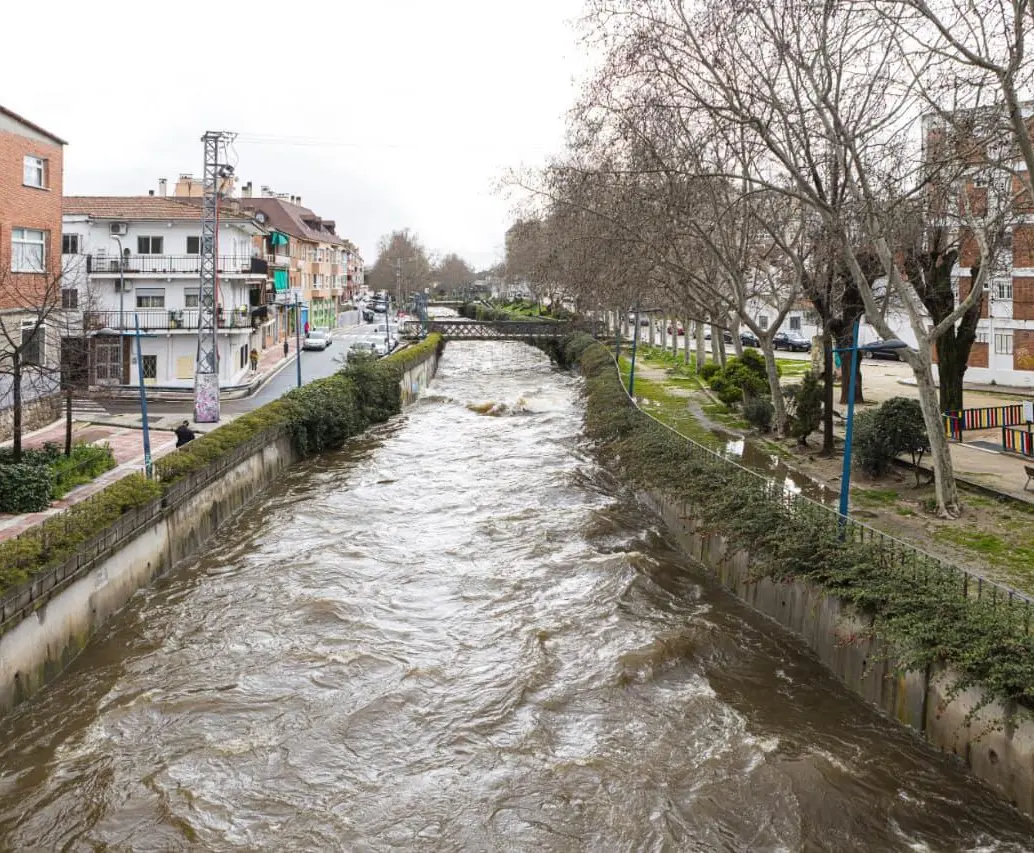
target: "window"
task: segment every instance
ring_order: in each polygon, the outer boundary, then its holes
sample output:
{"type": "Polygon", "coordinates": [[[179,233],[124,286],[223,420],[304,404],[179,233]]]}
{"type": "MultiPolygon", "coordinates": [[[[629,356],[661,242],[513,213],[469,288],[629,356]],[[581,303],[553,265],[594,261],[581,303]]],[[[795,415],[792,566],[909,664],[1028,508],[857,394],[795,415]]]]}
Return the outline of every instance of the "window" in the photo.
{"type": "Polygon", "coordinates": [[[40,273],[45,272],[45,231],[20,228],[13,228],[12,233],[12,255],[11,268],[13,272],[19,272],[40,273]]]}
{"type": "Polygon", "coordinates": [[[142,373],[142,377],[145,382],[149,380],[154,381],[157,379],[157,355],[143,355],[141,363],[142,373]]]}
{"type": "Polygon", "coordinates": [[[165,308],[165,288],[137,288],[136,293],[136,308],[165,308]]]}
{"type": "Polygon", "coordinates": [[[163,254],[163,237],[157,236],[141,236],[137,238],[138,240],[138,254],[145,255],[159,255],[163,254]]]}
{"type": "Polygon", "coordinates": [[[199,308],[199,289],[189,289],[185,291],[184,302],[185,308],[199,308]]]}
{"type": "Polygon", "coordinates": [[[78,291],[73,288],[63,288],[61,291],[61,307],[64,309],[77,309],[78,305],[78,291]]]}
{"type": "Polygon", "coordinates": [[[798,315],[794,315],[789,317],[789,330],[793,332],[801,332],[801,317],[798,315]]]}
{"type": "Polygon", "coordinates": [[[67,234],[62,236],[62,254],[67,255],[76,255],[80,254],[80,235],[76,234],[67,234]]]}
{"type": "Polygon", "coordinates": [[[186,251],[188,255],[200,255],[200,236],[188,236],[186,239],[186,251]]]}
{"type": "Polygon", "coordinates": [[[23,160],[23,183],[27,186],[39,188],[46,188],[46,160],[41,158],[27,155],[23,160]]]}
{"type": "Polygon", "coordinates": [[[975,339],[975,343],[980,344],[988,344],[989,340],[988,337],[988,333],[985,331],[977,331],[975,339]]]}
{"type": "Polygon", "coordinates": [[[994,281],[994,295],[996,300],[1013,300],[1013,283],[1011,278],[1003,278],[994,281]]]}
{"type": "Polygon", "coordinates": [[[769,319],[767,315],[759,315],[758,321],[759,327],[763,330],[768,330],[769,319]]]}
{"type": "Polygon", "coordinates": [[[45,332],[44,328],[33,321],[22,326],[21,331],[21,359],[24,364],[42,365],[44,360],[44,350],[45,332]]]}
{"type": "Polygon", "coordinates": [[[998,354],[1008,355],[1013,353],[1013,335],[1011,330],[1001,332],[995,332],[995,353],[998,354]]]}

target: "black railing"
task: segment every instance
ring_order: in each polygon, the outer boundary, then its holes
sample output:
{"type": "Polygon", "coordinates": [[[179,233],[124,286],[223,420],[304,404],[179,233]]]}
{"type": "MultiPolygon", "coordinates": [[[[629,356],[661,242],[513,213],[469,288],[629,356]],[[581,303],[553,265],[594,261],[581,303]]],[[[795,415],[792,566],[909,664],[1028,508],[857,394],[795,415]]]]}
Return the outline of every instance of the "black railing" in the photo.
{"type": "MultiPolygon", "coordinates": [[[[200,274],[200,255],[128,255],[124,260],[121,272],[126,276],[145,274],[200,274]]],[[[266,274],[268,270],[267,260],[250,256],[219,255],[216,260],[216,268],[218,272],[226,274],[266,274]]],[[[87,255],[87,273],[117,276],[120,272],[120,262],[117,256],[105,256],[87,255]]]]}
{"type": "MultiPolygon", "coordinates": [[[[84,323],[87,330],[96,331],[107,329],[134,331],[135,327],[134,316],[139,317],[141,331],[186,329],[195,331],[199,326],[199,310],[195,308],[174,310],[127,307],[125,311],[90,311],[84,313],[84,323]]],[[[225,309],[221,312],[217,312],[217,324],[219,328],[234,329],[253,328],[252,309],[247,305],[242,313],[241,308],[233,309],[225,309]]]]}
{"type": "MultiPolygon", "coordinates": [[[[427,325],[427,332],[441,334],[445,338],[453,340],[522,340],[559,339],[571,333],[572,329],[568,323],[533,321],[475,321],[474,320],[430,320],[427,325]]],[[[403,326],[403,336],[414,336],[420,333],[421,325],[420,321],[407,321],[403,326]]]]}

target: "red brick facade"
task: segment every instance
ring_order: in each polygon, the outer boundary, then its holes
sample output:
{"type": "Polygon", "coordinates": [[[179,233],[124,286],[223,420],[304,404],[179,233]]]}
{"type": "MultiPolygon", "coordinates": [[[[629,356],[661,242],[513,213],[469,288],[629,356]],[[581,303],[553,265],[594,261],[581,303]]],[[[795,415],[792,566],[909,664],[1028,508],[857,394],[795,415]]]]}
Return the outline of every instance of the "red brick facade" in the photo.
{"type": "Polygon", "coordinates": [[[988,367],[988,361],[989,345],[986,343],[973,342],[967,363],[971,367],[988,367]]]}
{"type": "Polygon", "coordinates": [[[39,303],[48,291],[53,291],[61,266],[62,203],[63,187],[63,142],[0,106],[0,310],[27,308],[39,303]],[[12,273],[12,240],[15,229],[31,229],[44,232],[46,273],[12,273]],[[43,188],[25,185],[25,156],[45,160],[43,188]]]}

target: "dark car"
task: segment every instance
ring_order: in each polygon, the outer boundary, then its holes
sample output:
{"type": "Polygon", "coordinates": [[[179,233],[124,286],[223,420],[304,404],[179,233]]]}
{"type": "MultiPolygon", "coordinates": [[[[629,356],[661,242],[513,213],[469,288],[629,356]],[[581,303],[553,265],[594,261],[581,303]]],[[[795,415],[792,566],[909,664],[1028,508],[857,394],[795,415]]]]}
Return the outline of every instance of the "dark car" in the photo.
{"type": "Polygon", "coordinates": [[[792,352],[810,352],[812,346],[811,341],[799,334],[794,332],[779,332],[773,338],[773,348],[776,350],[786,350],[792,352]]]}
{"type": "Polygon", "coordinates": [[[869,358],[884,359],[900,361],[901,346],[893,348],[883,348],[884,341],[878,340],[866,345],[866,348],[860,352],[864,358],[869,358]]]}
{"type": "Polygon", "coordinates": [[[741,344],[742,346],[755,347],[759,347],[759,340],[751,331],[744,331],[739,334],[741,344]]]}

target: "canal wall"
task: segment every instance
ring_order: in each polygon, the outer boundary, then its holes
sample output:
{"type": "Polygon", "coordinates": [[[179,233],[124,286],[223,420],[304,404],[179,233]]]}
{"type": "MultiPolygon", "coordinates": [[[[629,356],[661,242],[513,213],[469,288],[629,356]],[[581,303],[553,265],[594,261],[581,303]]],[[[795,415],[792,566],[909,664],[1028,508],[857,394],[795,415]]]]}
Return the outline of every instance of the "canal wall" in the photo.
{"type": "Polygon", "coordinates": [[[859,616],[852,607],[814,583],[800,579],[779,581],[750,574],[751,552],[730,548],[725,536],[700,530],[691,506],[654,490],[640,493],[643,501],[660,516],[682,550],[709,569],[728,590],[805,641],[829,670],[852,691],[893,718],[921,734],[928,743],[964,762],[971,772],[1026,815],[1034,816],[1034,713],[1014,703],[984,702],[982,691],[975,686],[952,696],[950,688],[958,676],[945,668],[931,668],[924,672],[902,671],[895,659],[893,647],[872,632],[870,621],[859,616]]]}
{"type": "MultiPolygon", "coordinates": [[[[63,672],[94,635],[139,590],[181,561],[195,557],[214,533],[302,457],[286,428],[277,428],[241,444],[209,466],[172,484],[161,497],[124,513],[115,523],[85,543],[72,558],[43,572],[2,597],[0,609],[0,715],[32,695],[63,672]]],[[[405,365],[399,387],[403,405],[412,402],[434,377],[438,363],[438,352],[432,349],[425,358],[405,365]]]]}

